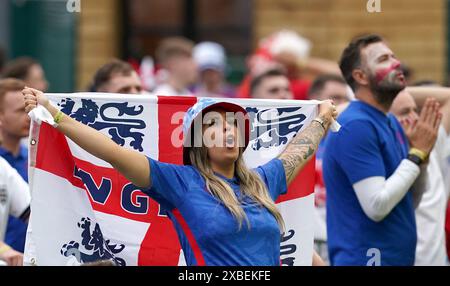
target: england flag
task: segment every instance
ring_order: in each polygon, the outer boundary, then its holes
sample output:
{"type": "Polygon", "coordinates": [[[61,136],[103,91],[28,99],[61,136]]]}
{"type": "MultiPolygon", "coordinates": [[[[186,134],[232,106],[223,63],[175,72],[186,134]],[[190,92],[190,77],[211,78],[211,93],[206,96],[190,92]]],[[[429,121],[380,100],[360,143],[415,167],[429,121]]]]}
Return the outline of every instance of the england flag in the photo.
{"type": "MultiPolygon", "coordinates": [[[[31,215],[27,237],[24,263],[30,265],[77,265],[109,258],[120,266],[147,265],[185,265],[184,257],[174,228],[157,203],[128,181],[108,163],[91,155],[43,120],[33,121],[29,141],[29,161],[30,187],[32,194],[31,215]]],[[[99,93],[76,93],[72,94],[47,94],[51,102],[66,114],[79,121],[98,130],[120,145],[142,153],[159,161],[182,165],[182,124],[184,113],[201,98],[191,97],[105,94],[99,93]]],[[[303,130],[317,114],[318,103],[311,101],[231,99],[219,99],[241,105],[248,111],[251,122],[251,133],[250,142],[244,154],[244,158],[248,167],[253,168],[263,164],[280,154],[295,135],[303,130]]],[[[280,251],[282,265],[311,265],[313,249],[314,163],[313,158],[289,187],[288,193],[276,201],[287,226],[281,240],[280,251]]]]}

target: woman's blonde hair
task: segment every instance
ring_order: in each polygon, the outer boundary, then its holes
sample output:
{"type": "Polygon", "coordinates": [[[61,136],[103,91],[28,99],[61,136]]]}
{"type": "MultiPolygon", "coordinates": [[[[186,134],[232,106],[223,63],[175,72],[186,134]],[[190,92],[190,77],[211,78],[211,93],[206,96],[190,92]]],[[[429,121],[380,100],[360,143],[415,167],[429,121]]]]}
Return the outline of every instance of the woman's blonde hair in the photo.
{"type": "MultiPolygon", "coordinates": [[[[203,178],[205,179],[207,188],[214,196],[218,198],[238,221],[240,230],[245,219],[249,229],[251,227],[247,217],[236,196],[232,188],[221,178],[215,175],[212,169],[207,152],[207,146],[190,148],[189,153],[191,164],[198,169],[203,178]]],[[[284,221],[274,202],[270,196],[264,182],[261,179],[254,171],[248,169],[245,164],[242,155],[244,149],[240,147],[238,159],[235,163],[235,174],[240,184],[240,189],[243,196],[247,196],[257,203],[261,206],[266,208],[275,218],[279,226],[281,231],[284,231],[284,221]]]]}

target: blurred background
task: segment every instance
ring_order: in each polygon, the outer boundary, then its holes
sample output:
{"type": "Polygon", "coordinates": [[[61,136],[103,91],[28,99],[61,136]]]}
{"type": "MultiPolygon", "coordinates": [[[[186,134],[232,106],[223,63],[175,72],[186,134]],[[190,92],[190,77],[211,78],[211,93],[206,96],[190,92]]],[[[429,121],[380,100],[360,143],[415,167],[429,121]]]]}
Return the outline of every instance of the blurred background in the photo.
{"type": "Polygon", "coordinates": [[[447,85],[450,62],[449,39],[449,0],[381,0],[381,13],[368,13],[366,0],[132,0],[81,0],[81,12],[68,12],[66,0],[0,0],[0,46],[4,51],[4,61],[23,56],[33,57],[41,63],[50,84],[49,92],[70,92],[78,90],[85,90],[96,70],[111,58],[118,58],[134,63],[140,63],[145,55],[154,56],[156,46],[161,39],[171,36],[183,36],[197,42],[208,40],[222,44],[227,54],[227,80],[237,86],[246,74],[248,56],[256,49],[260,40],[274,32],[285,29],[294,31],[311,42],[311,56],[337,62],[344,47],[355,36],[366,33],[377,33],[385,37],[397,56],[410,68],[413,80],[428,80],[447,85]]]}

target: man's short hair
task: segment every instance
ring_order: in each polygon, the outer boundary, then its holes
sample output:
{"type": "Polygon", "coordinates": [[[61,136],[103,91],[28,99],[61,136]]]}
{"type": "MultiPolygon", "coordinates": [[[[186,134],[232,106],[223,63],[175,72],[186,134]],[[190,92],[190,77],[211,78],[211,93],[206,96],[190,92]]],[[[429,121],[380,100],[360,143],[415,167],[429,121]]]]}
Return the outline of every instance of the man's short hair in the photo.
{"type": "Polygon", "coordinates": [[[13,78],[6,78],[4,79],[0,79],[0,111],[3,111],[3,104],[5,95],[9,92],[12,92],[21,91],[25,88],[25,84],[26,83],[21,80],[13,78]]]}
{"type": "Polygon", "coordinates": [[[286,77],[287,79],[287,74],[281,69],[270,69],[255,77],[251,80],[250,87],[250,94],[252,97],[256,90],[266,78],[275,77],[280,77],[278,76],[286,77]]]}
{"type": "Polygon", "coordinates": [[[346,85],[346,82],[342,76],[331,74],[326,74],[324,75],[318,76],[313,82],[308,92],[308,98],[314,97],[316,95],[322,92],[325,87],[327,83],[332,82],[340,83],[341,84],[346,85]]]}
{"type": "Polygon", "coordinates": [[[135,71],[133,67],[127,62],[115,59],[105,64],[99,68],[94,76],[91,88],[92,91],[97,91],[103,86],[109,82],[114,75],[120,75],[129,76],[135,71]]]}
{"type": "Polygon", "coordinates": [[[28,57],[20,57],[18,58],[13,60],[6,64],[1,76],[3,78],[14,78],[22,80],[26,80],[28,76],[30,68],[35,65],[39,64],[37,61],[32,58],[28,57]]]}
{"type": "Polygon", "coordinates": [[[374,34],[369,34],[371,35],[366,35],[355,38],[344,50],[341,56],[339,65],[342,73],[346,81],[353,91],[356,91],[357,84],[352,74],[353,70],[360,67],[361,63],[361,50],[371,44],[380,42],[384,41],[382,37],[374,34]]]}
{"type": "Polygon", "coordinates": [[[155,55],[157,60],[160,64],[164,64],[167,60],[175,56],[192,56],[194,46],[194,42],[186,38],[182,37],[171,37],[162,40],[159,44],[156,50],[155,55]]]}

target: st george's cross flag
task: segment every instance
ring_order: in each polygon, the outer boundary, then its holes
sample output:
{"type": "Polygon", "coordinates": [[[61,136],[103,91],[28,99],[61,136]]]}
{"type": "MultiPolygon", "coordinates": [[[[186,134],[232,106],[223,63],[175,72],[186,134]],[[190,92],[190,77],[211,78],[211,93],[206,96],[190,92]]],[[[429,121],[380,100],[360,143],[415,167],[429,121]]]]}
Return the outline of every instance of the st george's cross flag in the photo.
{"type": "MultiPolygon", "coordinates": [[[[25,249],[24,263],[28,265],[76,265],[111,258],[117,265],[186,265],[174,227],[157,203],[128,181],[108,163],[88,153],[46,122],[45,115],[41,107],[32,111],[32,124],[29,141],[29,159],[30,189],[32,193],[31,214],[25,249]]],[[[140,152],[154,159],[167,163],[182,164],[182,123],[185,112],[201,98],[191,97],[105,94],[99,93],[76,93],[72,94],[47,94],[52,104],[71,117],[103,133],[121,146],[140,152]]],[[[294,136],[305,128],[317,114],[318,102],[313,101],[234,99],[219,99],[241,105],[248,111],[251,126],[250,141],[243,157],[249,169],[264,164],[281,153],[294,136]]],[[[315,167],[313,158],[290,185],[287,194],[281,196],[277,203],[285,221],[286,228],[281,238],[280,257],[282,265],[311,265],[313,249],[313,220],[315,167]]]]}

